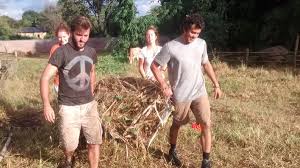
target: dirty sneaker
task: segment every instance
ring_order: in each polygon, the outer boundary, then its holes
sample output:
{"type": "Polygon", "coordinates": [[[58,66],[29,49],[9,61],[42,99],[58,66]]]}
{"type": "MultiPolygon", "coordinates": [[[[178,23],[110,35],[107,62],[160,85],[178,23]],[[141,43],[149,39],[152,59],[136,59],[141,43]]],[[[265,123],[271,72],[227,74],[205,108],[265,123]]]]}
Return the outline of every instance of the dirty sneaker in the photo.
{"type": "Polygon", "coordinates": [[[178,167],[182,166],[182,163],[179,159],[177,155],[176,150],[171,150],[170,148],[169,153],[169,159],[172,164],[178,166],[178,167]]]}
{"type": "Polygon", "coordinates": [[[203,159],[202,163],[201,168],[211,168],[211,161],[206,159],[203,159]]]}

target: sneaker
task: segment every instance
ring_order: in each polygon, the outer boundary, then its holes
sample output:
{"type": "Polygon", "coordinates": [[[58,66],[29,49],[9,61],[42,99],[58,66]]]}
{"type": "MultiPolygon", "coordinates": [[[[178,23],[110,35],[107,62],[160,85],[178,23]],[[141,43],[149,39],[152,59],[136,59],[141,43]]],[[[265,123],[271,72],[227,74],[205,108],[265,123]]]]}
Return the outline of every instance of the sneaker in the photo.
{"type": "Polygon", "coordinates": [[[182,163],[179,159],[177,155],[176,150],[171,150],[170,148],[169,153],[169,159],[172,164],[178,166],[178,167],[182,166],[182,163]]]}
{"type": "Polygon", "coordinates": [[[206,159],[203,159],[202,163],[201,168],[211,168],[211,161],[206,159]]]}

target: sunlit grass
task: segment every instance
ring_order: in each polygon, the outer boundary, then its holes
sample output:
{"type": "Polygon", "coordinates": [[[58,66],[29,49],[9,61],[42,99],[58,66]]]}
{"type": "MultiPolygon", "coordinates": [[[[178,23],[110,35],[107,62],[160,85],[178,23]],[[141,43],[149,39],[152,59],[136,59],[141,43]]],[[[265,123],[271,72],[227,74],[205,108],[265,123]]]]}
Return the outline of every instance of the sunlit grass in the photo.
{"type": "MultiPolygon", "coordinates": [[[[294,77],[288,68],[271,69],[250,67],[244,65],[233,67],[221,62],[217,62],[213,64],[217,73],[224,95],[222,99],[216,101],[212,97],[212,89],[210,81],[206,82],[210,96],[213,115],[213,139],[212,158],[214,167],[267,167],[271,168],[275,167],[296,168],[300,166],[300,92],[299,77],[294,77]]],[[[18,60],[17,72],[1,83],[0,98],[0,141],[2,147],[7,133],[7,127],[10,121],[19,117],[24,118],[41,112],[41,102],[39,92],[39,78],[44,67],[47,63],[47,59],[23,58],[18,60]]],[[[56,126],[45,124],[36,128],[14,128],[14,133],[8,156],[0,163],[0,167],[27,167],[31,168],[42,167],[56,167],[63,157],[58,140],[58,131],[56,126]]],[[[100,166],[106,167],[173,167],[165,161],[165,157],[168,152],[168,128],[171,123],[171,118],[166,126],[160,133],[147,154],[142,150],[129,147],[128,152],[128,157],[126,157],[126,147],[121,143],[108,139],[101,145],[100,166]]],[[[189,124],[180,130],[180,134],[178,142],[178,152],[187,167],[199,167],[202,157],[198,141],[199,133],[195,132],[189,124]]],[[[136,64],[130,65],[122,58],[113,58],[107,52],[98,56],[97,74],[98,79],[110,76],[139,76],[136,64]]],[[[75,167],[87,167],[87,150],[82,146],[76,153],[77,162],[75,167]]]]}

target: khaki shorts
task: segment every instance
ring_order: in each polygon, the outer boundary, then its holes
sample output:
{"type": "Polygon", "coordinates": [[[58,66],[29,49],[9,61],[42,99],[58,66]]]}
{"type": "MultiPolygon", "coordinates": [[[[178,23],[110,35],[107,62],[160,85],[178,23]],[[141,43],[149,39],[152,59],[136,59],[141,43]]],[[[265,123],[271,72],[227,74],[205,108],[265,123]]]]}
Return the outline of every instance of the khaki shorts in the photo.
{"type": "Polygon", "coordinates": [[[86,104],[73,106],[60,105],[59,109],[59,116],[60,118],[59,123],[61,139],[61,142],[65,150],[70,151],[74,151],[77,147],[79,142],[79,138],[81,127],[88,144],[102,144],[102,129],[99,115],[97,111],[97,104],[96,100],[91,102],[86,104]]]}
{"type": "Polygon", "coordinates": [[[175,105],[175,111],[173,114],[173,123],[177,125],[183,125],[188,123],[190,119],[189,118],[189,110],[191,109],[196,119],[197,124],[201,124],[206,126],[210,126],[211,122],[211,114],[209,101],[207,95],[203,96],[202,96],[192,101],[184,102],[175,102],[174,107],[175,105]]]}

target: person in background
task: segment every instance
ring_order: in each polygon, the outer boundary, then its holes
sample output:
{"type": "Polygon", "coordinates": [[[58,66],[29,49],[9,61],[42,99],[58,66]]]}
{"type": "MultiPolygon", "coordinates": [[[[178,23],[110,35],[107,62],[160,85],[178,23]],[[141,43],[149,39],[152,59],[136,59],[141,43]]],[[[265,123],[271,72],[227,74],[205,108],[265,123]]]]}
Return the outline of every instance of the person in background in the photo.
{"type": "MultiPolygon", "coordinates": [[[[70,31],[69,27],[65,24],[64,23],[60,23],[56,29],[55,31],[55,35],[58,41],[57,43],[52,46],[50,51],[49,58],[50,59],[53,54],[57,49],[58,48],[63,45],[67,44],[70,37],[70,31]]],[[[54,85],[54,89],[56,93],[58,93],[59,79],[58,71],[54,77],[54,81],[53,79],[54,85]]]]}
{"type": "Polygon", "coordinates": [[[150,66],[155,57],[160,51],[162,47],[158,45],[159,41],[159,35],[156,27],[152,26],[150,26],[147,30],[145,34],[146,44],[141,50],[139,57],[139,65],[138,63],[139,69],[139,73],[141,74],[142,78],[146,79],[155,80],[155,78],[150,68],[150,66]]]}
{"type": "Polygon", "coordinates": [[[82,130],[88,145],[88,158],[90,168],[97,168],[98,166],[100,152],[99,148],[102,141],[102,130],[100,118],[97,109],[97,101],[94,100],[94,92],[96,76],[95,65],[97,61],[97,57],[95,49],[88,46],[86,44],[89,38],[92,26],[88,18],[83,16],[79,16],[74,18],[71,24],[71,40],[66,44],[58,48],[51,57],[40,79],[40,91],[43,103],[43,111],[45,120],[51,123],[54,123],[56,118],[54,111],[50,104],[49,97],[49,82],[52,76],[58,71],[60,80],[59,84],[58,97],[59,110],[58,114],[59,122],[60,138],[65,157],[63,165],[64,168],[71,168],[74,164],[73,154],[78,146],[80,131],[82,130]]]}
{"type": "Polygon", "coordinates": [[[151,66],[153,72],[155,77],[160,84],[161,89],[163,93],[169,100],[170,97],[175,107],[173,115],[173,122],[170,129],[169,140],[170,145],[169,154],[169,158],[172,162],[174,164],[178,166],[182,166],[182,163],[177,155],[176,147],[179,130],[182,125],[188,123],[189,119],[188,111],[191,109],[196,119],[197,123],[201,125],[202,131],[200,139],[200,143],[202,147],[203,157],[201,168],[211,168],[210,156],[212,140],[211,135],[211,114],[209,101],[205,85],[204,76],[202,71],[204,70],[213,83],[214,91],[214,96],[216,99],[220,97],[222,93],[219,84],[212,66],[208,58],[206,41],[198,37],[204,27],[204,19],[198,14],[193,14],[190,16],[186,16],[182,24],[182,34],[177,38],[165,44],[158,55],[155,58],[151,66]],[[170,86],[167,83],[162,77],[162,73],[159,68],[159,66],[164,66],[168,64],[168,74],[170,86]]]}

